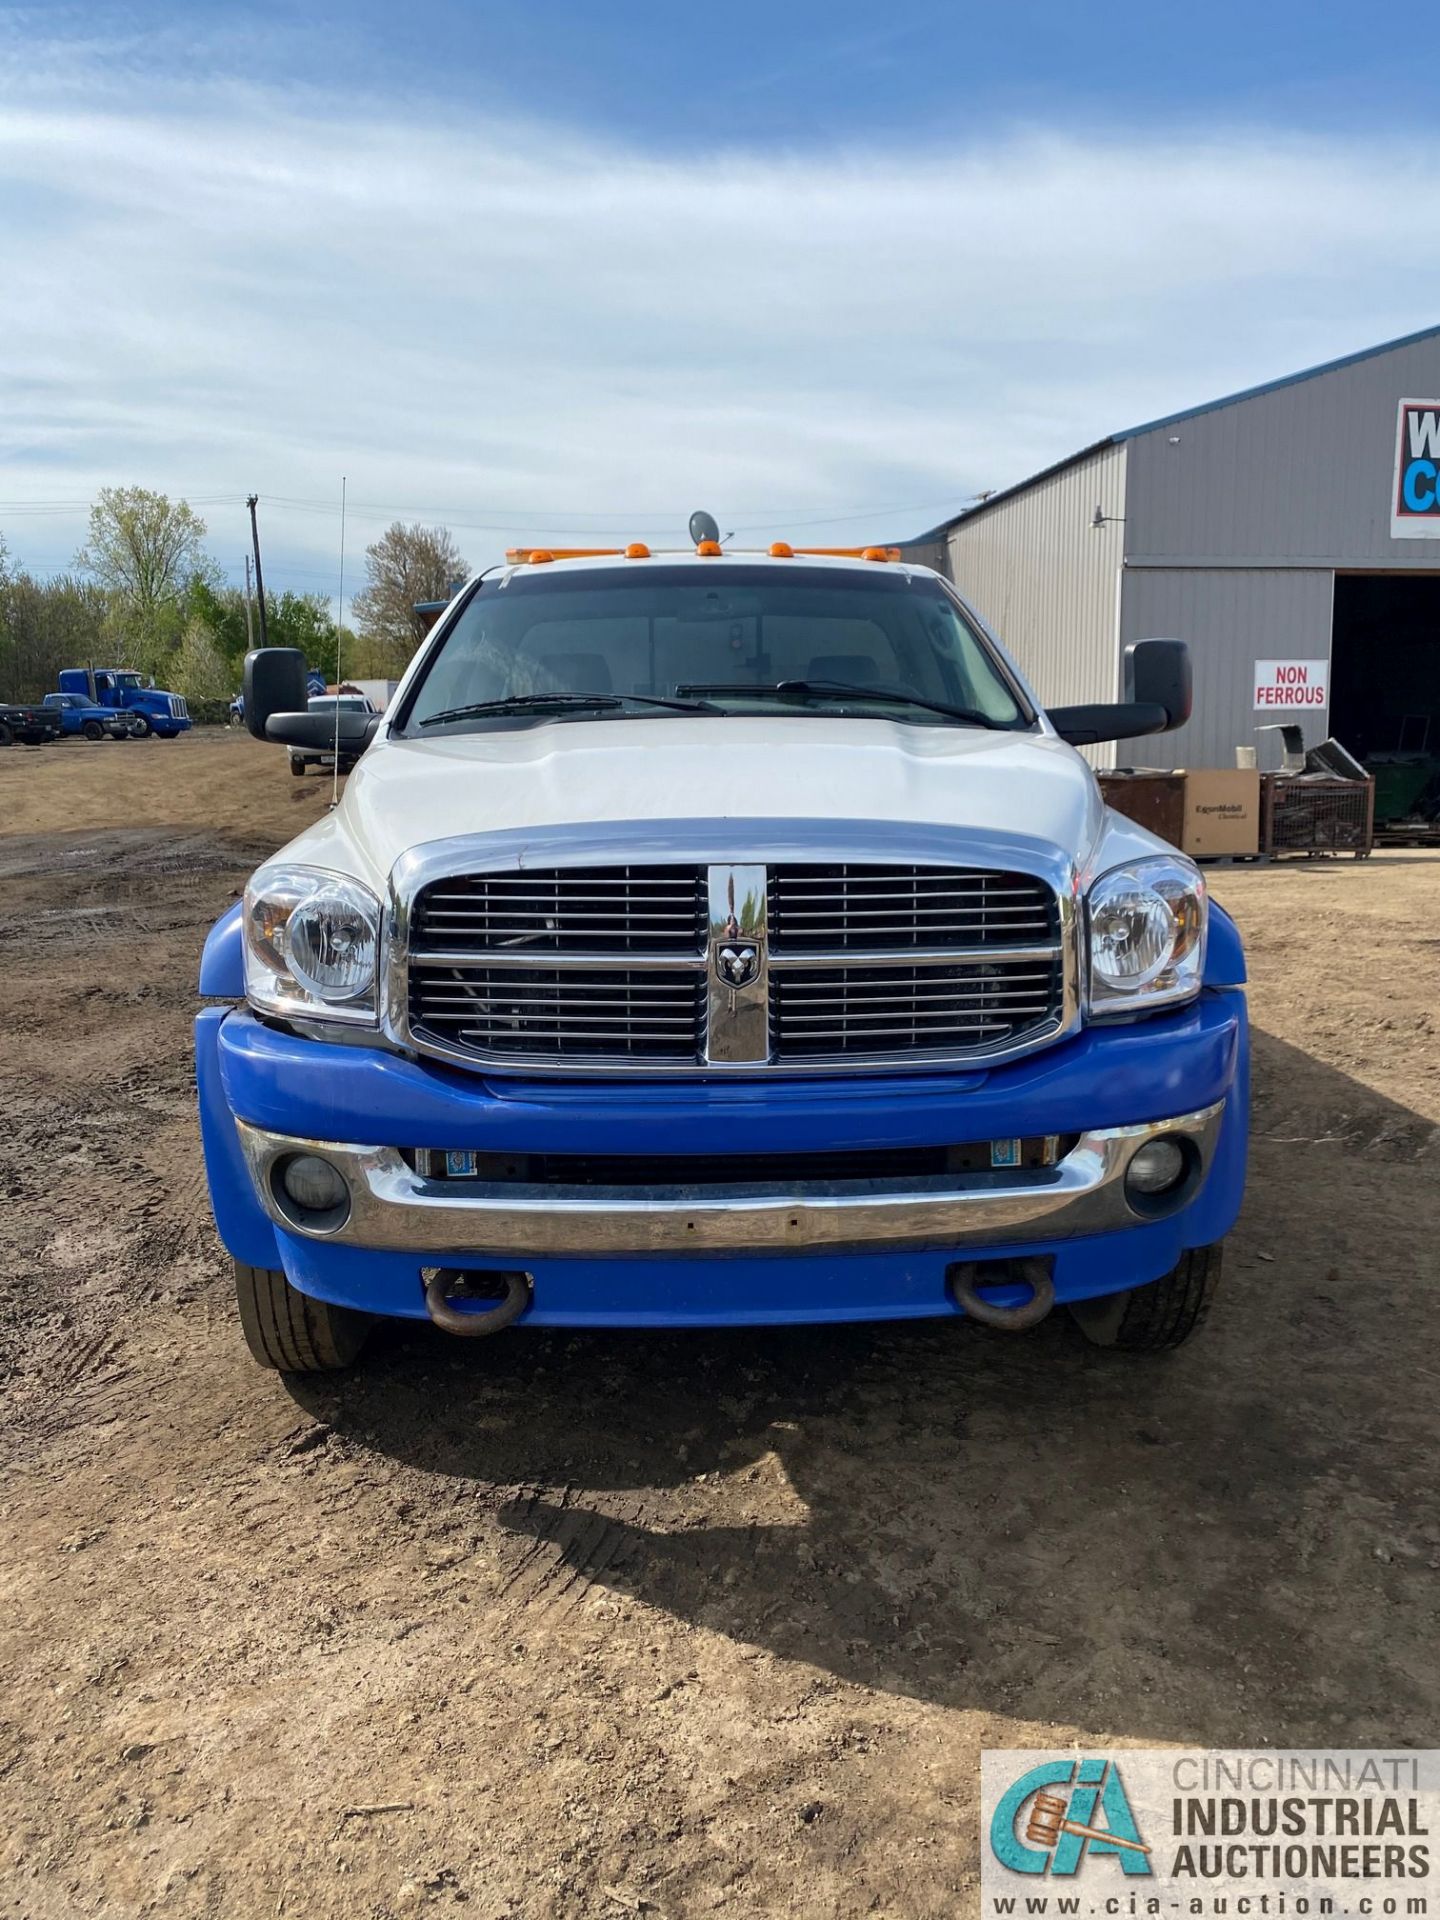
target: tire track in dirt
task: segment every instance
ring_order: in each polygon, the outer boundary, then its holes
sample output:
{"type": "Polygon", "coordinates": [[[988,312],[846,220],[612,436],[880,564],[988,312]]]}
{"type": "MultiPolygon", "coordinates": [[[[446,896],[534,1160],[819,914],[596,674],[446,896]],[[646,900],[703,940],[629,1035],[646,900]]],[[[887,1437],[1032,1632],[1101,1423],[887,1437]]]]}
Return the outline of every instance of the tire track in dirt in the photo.
{"type": "Polygon", "coordinates": [[[188,1047],[200,940],[257,859],[320,811],[328,793],[285,777],[283,755],[230,739],[188,741],[124,765],[36,755],[22,776],[0,755],[0,811],[26,838],[0,836],[0,993],[13,1020],[0,1164],[0,1376],[8,1473],[0,1516],[0,1909],[28,1920],[75,1915],[396,1920],[450,1910],[548,1920],[626,1913],[962,1916],[976,1911],[975,1776],[981,1745],[1428,1743],[1440,1712],[1432,1649],[1440,1546],[1430,1325],[1439,1216],[1428,1131],[1439,1119],[1435,955],[1419,947],[1440,865],[1227,875],[1217,891],[1242,907],[1256,979],[1263,1140],[1222,1300],[1201,1345],[1153,1368],[1118,1369],[1051,1324],[1024,1342],[934,1326],[672,1336],[531,1334],[457,1349],[424,1327],[381,1332],[355,1375],[290,1383],[249,1367],[201,1190],[188,1047]]]}
{"type": "Polygon", "coordinates": [[[18,1454],[66,1432],[80,1445],[117,1420],[143,1391],[143,1370],[128,1353],[141,1313],[167,1298],[219,1283],[220,1275],[198,1147],[188,1031],[196,1006],[196,969],[205,934],[273,841],[206,830],[113,828],[0,838],[0,961],[10,1046],[6,1129],[0,1137],[0,1191],[13,1205],[0,1280],[0,1376],[6,1383],[5,1439],[18,1454]]]}

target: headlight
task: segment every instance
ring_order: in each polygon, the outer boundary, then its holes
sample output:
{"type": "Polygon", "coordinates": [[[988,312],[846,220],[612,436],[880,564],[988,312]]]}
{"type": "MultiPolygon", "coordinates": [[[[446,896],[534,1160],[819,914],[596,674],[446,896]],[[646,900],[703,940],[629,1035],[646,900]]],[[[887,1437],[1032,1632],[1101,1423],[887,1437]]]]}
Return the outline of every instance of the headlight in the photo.
{"type": "Polygon", "coordinates": [[[1186,1001],[1198,993],[1203,972],[1207,911],[1205,884],[1197,868],[1177,857],[1142,860],[1106,873],[1091,886],[1087,901],[1089,960],[1089,1006],[1092,1013],[1103,1015],[1145,1011],[1186,1001]]]}
{"type": "Polygon", "coordinates": [[[381,910],[379,901],[365,886],[348,877],[304,867],[274,866],[260,869],[246,889],[244,910],[246,989],[250,1003],[262,1011],[374,1024],[375,1016],[381,910]]]}

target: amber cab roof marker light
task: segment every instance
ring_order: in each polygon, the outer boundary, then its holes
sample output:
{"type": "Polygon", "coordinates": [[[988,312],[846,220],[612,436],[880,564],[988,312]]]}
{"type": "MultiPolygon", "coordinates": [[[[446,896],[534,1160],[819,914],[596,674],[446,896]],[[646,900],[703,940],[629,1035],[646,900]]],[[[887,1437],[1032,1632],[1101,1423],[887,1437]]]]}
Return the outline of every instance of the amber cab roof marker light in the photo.
{"type": "Polygon", "coordinates": [[[720,541],[711,539],[702,539],[696,543],[695,551],[698,556],[707,557],[713,557],[722,555],[723,551],[720,541]]]}
{"type": "Polygon", "coordinates": [[[774,541],[769,548],[769,556],[776,558],[789,558],[794,557],[794,549],[789,543],[782,541],[774,541]]]}
{"type": "Polygon", "coordinates": [[[550,561],[586,558],[610,557],[619,555],[622,550],[618,548],[568,548],[546,549],[521,547],[508,549],[506,553],[507,561],[512,564],[542,564],[550,561]]]}
{"type": "Polygon", "coordinates": [[[630,542],[624,550],[624,556],[628,559],[642,559],[651,557],[650,548],[644,542],[630,542]]]}
{"type": "Polygon", "coordinates": [[[555,557],[549,550],[537,549],[531,551],[528,556],[528,564],[537,565],[551,563],[555,557]]]}
{"type": "Polygon", "coordinates": [[[805,547],[796,549],[797,553],[820,557],[850,558],[877,561],[897,561],[901,559],[901,550],[897,547],[868,546],[864,547],[805,547]]]}

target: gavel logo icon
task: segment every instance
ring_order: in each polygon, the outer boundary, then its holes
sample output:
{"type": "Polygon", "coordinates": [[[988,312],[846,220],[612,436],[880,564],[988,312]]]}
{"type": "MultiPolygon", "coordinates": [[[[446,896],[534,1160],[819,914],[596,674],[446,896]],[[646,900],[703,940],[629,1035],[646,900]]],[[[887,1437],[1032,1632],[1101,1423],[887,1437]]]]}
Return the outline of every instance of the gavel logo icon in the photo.
{"type": "Polygon", "coordinates": [[[1025,1831],[1028,1842],[1047,1849],[1054,1848],[1062,1833],[1108,1844],[1146,1855],[1152,1852],[1148,1845],[1065,1818],[1067,1803],[1061,1797],[1040,1791],[1035,1795],[1033,1807],[1028,1817],[1025,1831]]]}

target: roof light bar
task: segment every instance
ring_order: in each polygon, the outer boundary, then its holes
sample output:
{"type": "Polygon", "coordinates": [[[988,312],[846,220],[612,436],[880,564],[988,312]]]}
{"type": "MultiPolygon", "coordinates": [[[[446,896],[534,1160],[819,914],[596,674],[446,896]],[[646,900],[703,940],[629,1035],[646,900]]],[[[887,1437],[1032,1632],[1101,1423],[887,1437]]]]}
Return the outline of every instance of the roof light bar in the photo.
{"type": "MultiPolygon", "coordinates": [[[[652,549],[644,542],[634,541],[621,548],[511,548],[506,551],[506,561],[512,565],[537,565],[566,560],[613,557],[640,559],[652,557],[652,549]]],[[[863,547],[797,547],[778,539],[763,550],[772,558],[793,558],[799,556],[857,559],[875,563],[898,562],[903,557],[900,547],[872,545],[863,547]]],[[[726,552],[720,542],[708,539],[697,542],[693,550],[699,557],[717,557],[726,552]]],[[[737,554],[763,551],[759,549],[731,548],[730,553],[737,554]]],[[[683,549],[661,549],[661,553],[689,551],[683,549]]]]}

